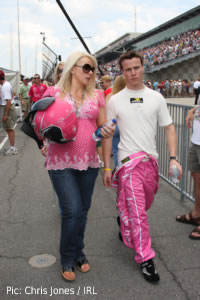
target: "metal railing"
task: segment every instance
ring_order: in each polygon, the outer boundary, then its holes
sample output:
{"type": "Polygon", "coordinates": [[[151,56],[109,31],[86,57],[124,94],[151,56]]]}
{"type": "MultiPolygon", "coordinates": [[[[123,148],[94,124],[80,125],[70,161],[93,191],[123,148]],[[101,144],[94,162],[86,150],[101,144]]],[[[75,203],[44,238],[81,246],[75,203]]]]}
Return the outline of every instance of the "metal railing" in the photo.
{"type": "Polygon", "coordinates": [[[182,201],[186,197],[193,201],[194,201],[193,192],[193,183],[192,179],[191,174],[188,170],[188,156],[189,148],[191,140],[192,129],[188,129],[185,124],[185,118],[187,114],[188,110],[192,108],[191,106],[172,104],[168,104],[168,108],[176,128],[177,138],[177,153],[181,166],[182,164],[183,174],[182,178],[178,184],[173,183],[170,178],[168,174],[169,170],[169,157],[168,148],[165,135],[164,128],[158,127],[157,134],[157,139],[156,139],[159,156],[158,160],[160,177],[167,182],[177,190],[180,192],[182,201]]]}
{"type": "Polygon", "coordinates": [[[51,81],[52,80],[52,76],[54,71],[57,64],[58,57],[56,53],[43,41],[42,56],[42,77],[43,79],[51,81]]]}

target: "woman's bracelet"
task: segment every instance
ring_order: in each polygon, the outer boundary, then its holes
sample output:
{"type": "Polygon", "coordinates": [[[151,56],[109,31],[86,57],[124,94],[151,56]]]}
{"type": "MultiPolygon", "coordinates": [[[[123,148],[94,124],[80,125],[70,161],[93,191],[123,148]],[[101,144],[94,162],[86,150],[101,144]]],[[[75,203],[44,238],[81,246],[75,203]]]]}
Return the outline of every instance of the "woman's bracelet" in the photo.
{"type": "Polygon", "coordinates": [[[112,169],[110,168],[104,168],[104,171],[112,171],[112,169]]]}

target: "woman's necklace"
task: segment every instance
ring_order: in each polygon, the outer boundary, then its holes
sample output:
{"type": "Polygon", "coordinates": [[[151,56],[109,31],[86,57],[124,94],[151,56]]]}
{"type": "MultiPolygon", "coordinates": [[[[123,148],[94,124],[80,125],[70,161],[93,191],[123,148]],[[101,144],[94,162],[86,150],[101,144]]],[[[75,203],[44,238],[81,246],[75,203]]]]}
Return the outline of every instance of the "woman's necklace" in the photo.
{"type": "Polygon", "coordinates": [[[85,93],[83,90],[82,96],[80,100],[75,100],[71,94],[70,92],[69,95],[71,100],[75,105],[76,109],[76,113],[77,117],[79,117],[82,105],[83,105],[85,94],[85,93]]]}

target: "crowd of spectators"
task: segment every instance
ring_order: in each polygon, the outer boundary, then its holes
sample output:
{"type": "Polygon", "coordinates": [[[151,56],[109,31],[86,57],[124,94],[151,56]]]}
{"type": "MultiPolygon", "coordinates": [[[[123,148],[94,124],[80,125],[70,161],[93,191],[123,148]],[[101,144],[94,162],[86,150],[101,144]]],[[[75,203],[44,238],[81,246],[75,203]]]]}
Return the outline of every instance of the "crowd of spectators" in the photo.
{"type": "Polygon", "coordinates": [[[144,56],[144,65],[147,66],[154,66],[162,64],[170,61],[177,58],[191,53],[197,50],[200,50],[200,29],[190,31],[182,33],[184,34],[177,35],[168,40],[163,41],[162,43],[156,44],[152,46],[138,51],[140,55],[144,56]]]}
{"type": "MultiPolygon", "coordinates": [[[[137,52],[144,57],[144,66],[147,68],[166,63],[172,60],[182,56],[187,55],[196,51],[196,50],[200,50],[200,29],[194,29],[196,30],[191,30],[175,36],[171,38],[160,43],[155,44],[150,47],[139,50],[137,52]]],[[[119,59],[116,59],[111,62],[100,66],[105,75],[106,74],[113,76],[119,75],[120,71],[117,63],[119,59]]]]}
{"type": "MultiPolygon", "coordinates": [[[[164,80],[156,81],[158,80],[150,81],[148,80],[144,82],[146,86],[159,92],[165,97],[194,97],[194,80],[190,80],[182,79],[173,80],[167,79],[168,80],[164,80]]],[[[97,88],[101,88],[100,84],[100,80],[101,79],[97,80],[97,88]]],[[[110,76],[107,75],[103,77],[107,76],[111,78],[113,82],[116,77],[114,76],[110,76]]]]}
{"type": "MultiPolygon", "coordinates": [[[[200,49],[200,28],[195,30],[191,30],[175,36],[169,39],[162,42],[143,49],[137,52],[144,57],[144,65],[146,68],[151,67],[168,62],[179,57],[186,55],[200,49]]],[[[165,80],[157,81],[150,82],[150,81],[145,82],[146,85],[151,88],[158,91],[166,97],[188,97],[186,96],[193,97],[194,95],[194,91],[193,87],[194,83],[194,80],[179,79],[173,80],[169,78],[165,80]]],[[[103,73],[108,75],[114,78],[121,73],[118,65],[118,58],[106,64],[100,66],[103,73]]]]}
{"type": "Polygon", "coordinates": [[[181,80],[183,79],[179,79],[177,80],[168,80],[156,81],[156,80],[152,82],[150,81],[146,81],[145,83],[148,87],[153,89],[159,92],[165,97],[193,97],[194,95],[194,90],[193,88],[194,82],[191,78],[191,80],[185,80],[187,79],[181,80]]]}

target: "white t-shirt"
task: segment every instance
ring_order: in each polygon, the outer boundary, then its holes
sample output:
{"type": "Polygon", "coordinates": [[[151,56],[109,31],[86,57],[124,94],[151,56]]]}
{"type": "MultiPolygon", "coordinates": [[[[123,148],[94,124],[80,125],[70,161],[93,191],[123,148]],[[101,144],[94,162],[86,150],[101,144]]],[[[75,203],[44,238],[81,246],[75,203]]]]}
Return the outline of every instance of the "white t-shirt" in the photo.
{"type": "Polygon", "coordinates": [[[146,87],[141,90],[131,90],[126,87],[118,93],[112,96],[108,102],[107,111],[107,119],[110,120],[114,118],[117,119],[117,123],[120,131],[120,142],[118,146],[118,157],[119,161],[132,154],[142,151],[152,155],[156,158],[158,158],[158,154],[156,148],[156,141],[157,123],[161,126],[167,126],[171,124],[172,120],[167,107],[166,101],[160,93],[146,87]],[[136,98],[142,99],[137,101],[136,98]]]}
{"type": "Polygon", "coordinates": [[[11,100],[11,104],[15,103],[14,102],[14,100],[12,96],[12,88],[9,82],[7,81],[5,81],[1,87],[0,94],[1,92],[0,99],[0,105],[1,105],[5,106],[6,104],[6,100],[11,100]]]}
{"type": "Polygon", "coordinates": [[[200,145],[200,95],[198,98],[198,106],[196,107],[196,111],[194,117],[193,125],[193,129],[192,134],[191,141],[193,144],[200,145]]]}
{"type": "Polygon", "coordinates": [[[198,89],[200,86],[200,80],[199,82],[198,80],[194,82],[193,87],[194,89],[198,89]]]}
{"type": "Polygon", "coordinates": [[[193,131],[192,135],[191,140],[193,144],[200,145],[200,120],[194,120],[193,123],[193,131]]]}

